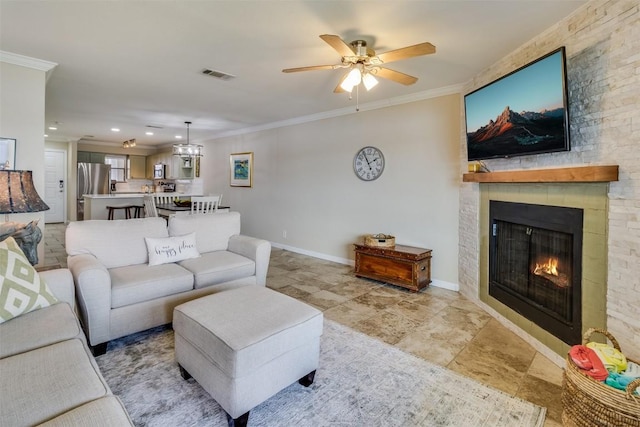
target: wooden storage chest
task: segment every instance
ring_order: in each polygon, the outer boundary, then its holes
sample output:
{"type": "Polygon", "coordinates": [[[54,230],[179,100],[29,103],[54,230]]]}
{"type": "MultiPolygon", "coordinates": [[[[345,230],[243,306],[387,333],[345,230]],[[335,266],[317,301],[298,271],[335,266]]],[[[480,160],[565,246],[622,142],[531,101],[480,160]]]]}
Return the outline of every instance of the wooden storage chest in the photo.
{"type": "Polygon", "coordinates": [[[368,278],[385,282],[406,288],[412,291],[417,292],[427,287],[431,281],[431,250],[422,248],[400,245],[388,248],[366,246],[359,244],[355,244],[355,276],[368,278]]]}

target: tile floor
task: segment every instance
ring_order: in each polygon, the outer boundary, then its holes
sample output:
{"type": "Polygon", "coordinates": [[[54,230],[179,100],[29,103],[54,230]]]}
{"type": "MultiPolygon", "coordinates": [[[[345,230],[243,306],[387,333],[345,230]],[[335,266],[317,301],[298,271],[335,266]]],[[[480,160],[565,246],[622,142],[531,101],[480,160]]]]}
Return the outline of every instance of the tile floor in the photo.
{"type": "MultiPolygon", "coordinates": [[[[323,311],[326,318],[338,322],[431,362],[445,367],[514,396],[527,400],[547,408],[546,427],[561,426],[561,390],[562,370],[513,333],[503,326],[480,308],[458,293],[433,287],[416,294],[394,286],[355,277],[352,267],[273,248],[267,286],[312,305],[323,311]]],[[[64,250],[64,224],[46,224],[44,266],[66,266],[66,254],[64,250]]]]}

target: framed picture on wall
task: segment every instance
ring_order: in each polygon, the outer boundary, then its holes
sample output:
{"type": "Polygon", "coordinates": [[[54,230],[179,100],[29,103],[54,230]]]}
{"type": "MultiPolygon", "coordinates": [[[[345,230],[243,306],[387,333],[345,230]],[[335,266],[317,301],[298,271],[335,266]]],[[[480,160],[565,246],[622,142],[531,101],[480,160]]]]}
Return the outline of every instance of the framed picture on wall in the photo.
{"type": "Polygon", "coordinates": [[[253,163],[253,152],[247,152],[243,153],[234,153],[230,155],[230,186],[245,187],[252,187],[253,163]]]}
{"type": "Polygon", "coordinates": [[[15,170],[16,146],[16,139],[8,138],[0,138],[0,170],[15,170]]]}

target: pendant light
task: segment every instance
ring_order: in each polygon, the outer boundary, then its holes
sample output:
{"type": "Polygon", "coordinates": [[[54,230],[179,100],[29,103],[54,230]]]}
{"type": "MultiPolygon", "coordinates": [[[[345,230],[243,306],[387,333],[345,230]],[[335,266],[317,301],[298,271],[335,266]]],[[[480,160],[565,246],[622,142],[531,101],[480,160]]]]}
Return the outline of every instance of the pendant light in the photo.
{"type": "Polygon", "coordinates": [[[202,157],[202,150],[203,146],[195,144],[190,144],[189,139],[189,127],[192,122],[188,121],[183,122],[187,125],[187,144],[173,144],[173,156],[179,156],[184,158],[197,157],[202,157]]]}

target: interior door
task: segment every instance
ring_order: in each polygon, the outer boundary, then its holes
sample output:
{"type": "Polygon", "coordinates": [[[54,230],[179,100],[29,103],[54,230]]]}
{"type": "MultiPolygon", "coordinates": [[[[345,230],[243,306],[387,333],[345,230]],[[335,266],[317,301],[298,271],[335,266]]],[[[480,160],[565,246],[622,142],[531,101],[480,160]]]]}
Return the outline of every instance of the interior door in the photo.
{"type": "Polygon", "coordinates": [[[44,200],[51,209],[45,211],[45,223],[59,223],[65,221],[66,193],[66,153],[61,150],[45,150],[45,189],[44,200]]]}

